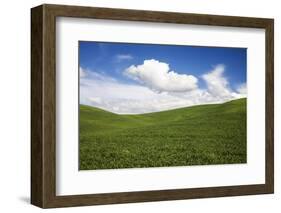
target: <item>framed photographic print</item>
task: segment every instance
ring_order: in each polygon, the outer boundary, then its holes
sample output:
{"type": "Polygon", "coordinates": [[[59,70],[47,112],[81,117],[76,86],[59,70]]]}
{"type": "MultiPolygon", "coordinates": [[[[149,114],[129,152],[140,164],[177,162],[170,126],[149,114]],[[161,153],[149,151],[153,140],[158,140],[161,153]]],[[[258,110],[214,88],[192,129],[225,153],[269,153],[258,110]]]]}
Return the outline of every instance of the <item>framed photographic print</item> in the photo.
{"type": "Polygon", "coordinates": [[[31,171],[31,204],[44,208],[169,200],[273,193],[274,189],[274,51],[274,26],[273,19],[130,10],[56,5],[42,5],[31,9],[31,71],[32,95],[31,108],[32,112],[31,171]]]}

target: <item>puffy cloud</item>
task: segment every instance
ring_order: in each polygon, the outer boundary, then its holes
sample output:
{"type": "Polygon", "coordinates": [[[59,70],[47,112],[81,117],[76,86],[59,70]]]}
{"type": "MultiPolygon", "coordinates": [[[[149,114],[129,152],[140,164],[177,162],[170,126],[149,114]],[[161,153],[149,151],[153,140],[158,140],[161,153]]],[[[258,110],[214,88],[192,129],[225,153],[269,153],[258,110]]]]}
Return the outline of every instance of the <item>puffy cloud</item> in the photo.
{"type": "Polygon", "coordinates": [[[216,97],[227,97],[231,96],[231,89],[228,87],[228,83],[227,79],[223,76],[224,70],[225,69],[224,65],[217,65],[212,71],[203,75],[202,77],[205,81],[206,82],[209,93],[216,97]]]}
{"type": "MultiPolygon", "coordinates": [[[[80,78],[80,103],[101,108],[105,110],[120,114],[136,114],[154,112],[190,106],[195,105],[215,103],[220,103],[239,98],[246,97],[246,91],[242,89],[246,87],[246,83],[237,88],[237,92],[232,91],[227,80],[224,76],[224,66],[218,65],[212,70],[202,76],[202,79],[206,82],[207,88],[205,89],[196,87],[195,89],[184,91],[171,90],[167,91],[152,89],[146,84],[132,84],[124,83],[104,74],[91,71],[90,70],[84,71],[86,73],[85,77],[80,78]]],[[[138,75],[132,75],[137,81],[140,81],[138,75]]],[[[168,65],[162,62],[161,66],[165,67],[166,71],[168,65]]]]}
{"type": "Polygon", "coordinates": [[[246,91],[243,87],[246,87],[246,83],[243,84],[244,86],[239,89],[238,93],[233,91],[229,86],[229,83],[227,79],[223,74],[224,74],[225,66],[220,64],[220,65],[215,66],[214,69],[207,73],[202,76],[202,77],[205,81],[207,86],[207,92],[211,95],[212,99],[217,100],[221,100],[221,102],[239,98],[246,97],[246,91]]]}
{"type": "Polygon", "coordinates": [[[135,80],[139,81],[139,82],[155,91],[160,92],[165,92],[163,91],[172,92],[184,92],[193,90],[197,88],[197,78],[191,75],[179,74],[174,71],[170,70],[169,64],[152,59],[150,60],[145,60],[142,64],[137,66],[133,65],[126,69],[124,73],[129,77],[135,80]]]}

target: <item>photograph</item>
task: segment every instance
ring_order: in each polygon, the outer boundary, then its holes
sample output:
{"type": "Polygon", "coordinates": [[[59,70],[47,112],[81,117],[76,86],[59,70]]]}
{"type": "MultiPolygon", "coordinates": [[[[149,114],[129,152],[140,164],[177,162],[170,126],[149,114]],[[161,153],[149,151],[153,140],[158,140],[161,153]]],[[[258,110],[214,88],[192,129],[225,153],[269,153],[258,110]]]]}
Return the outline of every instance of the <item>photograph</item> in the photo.
{"type": "Polygon", "coordinates": [[[246,48],[212,47],[173,45],[120,43],[85,41],[79,41],[79,86],[80,92],[79,99],[79,170],[162,167],[200,165],[229,164],[247,163],[246,99],[247,95],[246,82],[246,48]]]}
{"type": "Polygon", "coordinates": [[[210,165],[241,164],[247,164],[247,48],[199,46],[168,44],[127,43],[92,41],[79,41],[78,45],[79,67],[78,65],[79,93],[79,170],[124,169],[141,168],[210,165]]]}

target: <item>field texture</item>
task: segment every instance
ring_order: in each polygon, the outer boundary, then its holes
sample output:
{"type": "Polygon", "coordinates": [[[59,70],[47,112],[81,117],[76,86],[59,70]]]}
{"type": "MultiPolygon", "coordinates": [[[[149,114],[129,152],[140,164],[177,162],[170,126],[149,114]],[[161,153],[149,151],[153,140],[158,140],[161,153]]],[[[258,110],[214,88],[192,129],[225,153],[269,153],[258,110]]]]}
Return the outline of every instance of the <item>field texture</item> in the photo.
{"type": "Polygon", "coordinates": [[[190,107],[161,112],[138,115],[120,115],[108,112],[97,108],[80,105],[80,139],[79,146],[80,170],[108,169],[125,168],[160,167],[175,166],[198,165],[223,164],[246,163],[246,99],[239,99],[222,104],[204,105],[190,107]]]}

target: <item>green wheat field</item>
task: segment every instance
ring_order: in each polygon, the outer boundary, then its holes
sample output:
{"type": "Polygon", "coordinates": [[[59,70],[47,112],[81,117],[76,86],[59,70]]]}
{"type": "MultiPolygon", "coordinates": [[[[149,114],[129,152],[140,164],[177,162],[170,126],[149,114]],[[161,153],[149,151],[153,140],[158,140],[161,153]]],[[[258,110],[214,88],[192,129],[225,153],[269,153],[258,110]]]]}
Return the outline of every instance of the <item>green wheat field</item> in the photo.
{"type": "Polygon", "coordinates": [[[246,98],[236,100],[221,104],[201,105],[160,112],[137,115],[120,115],[89,106],[80,105],[79,144],[79,166],[80,170],[112,169],[129,168],[164,167],[175,166],[202,165],[225,164],[231,164],[246,163],[247,159],[246,152],[246,98]]]}

